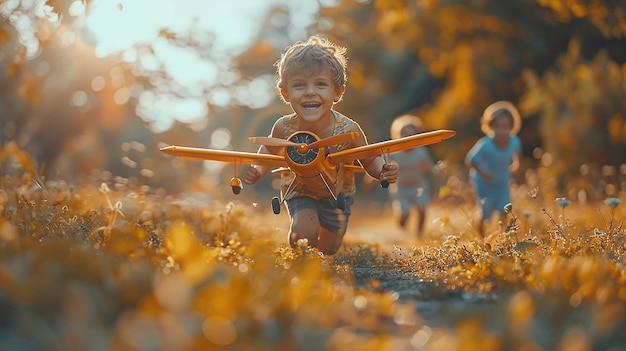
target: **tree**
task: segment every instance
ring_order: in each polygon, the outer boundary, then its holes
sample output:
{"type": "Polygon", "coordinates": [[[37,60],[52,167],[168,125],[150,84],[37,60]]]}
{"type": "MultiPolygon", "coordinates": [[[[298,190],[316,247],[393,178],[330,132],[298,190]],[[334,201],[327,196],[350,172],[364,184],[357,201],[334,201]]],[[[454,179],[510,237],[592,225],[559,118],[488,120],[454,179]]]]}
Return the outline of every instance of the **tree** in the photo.
{"type": "MultiPolygon", "coordinates": [[[[352,60],[350,82],[358,99],[346,101],[377,125],[388,125],[391,117],[412,110],[422,117],[431,129],[456,128],[460,135],[445,144],[456,144],[451,150],[466,150],[479,135],[478,120],[485,106],[496,100],[505,99],[518,104],[525,118],[524,124],[536,130],[524,130],[522,136],[528,147],[525,153],[529,158],[534,147],[543,147],[557,159],[554,174],[572,173],[584,162],[624,163],[622,116],[626,113],[623,89],[618,88],[624,78],[623,64],[626,60],[624,1],[515,1],[378,1],[362,6],[352,1],[342,1],[339,5],[322,9],[316,30],[322,31],[335,40],[349,44],[352,60]],[[555,142],[556,133],[572,135],[577,148],[568,148],[565,142],[555,142]],[[565,123],[587,133],[585,137],[567,130],[559,133],[565,123]],[[558,105],[570,105],[567,109],[548,109],[558,105]],[[571,152],[576,152],[576,157],[567,157],[571,152]],[[547,94],[546,88],[555,94],[547,94]]],[[[446,154],[447,159],[459,161],[464,153],[446,154]]]]}
{"type": "MultiPolygon", "coordinates": [[[[574,173],[582,163],[593,162],[616,165],[625,162],[624,144],[626,137],[623,83],[626,59],[624,1],[608,0],[544,0],[400,1],[396,0],[364,1],[344,0],[325,6],[320,1],[317,18],[309,28],[309,34],[321,34],[349,48],[349,88],[340,106],[343,112],[360,120],[371,142],[388,138],[388,127],[395,116],[408,112],[420,115],[429,129],[448,128],[457,130],[458,136],[432,148],[437,157],[458,163],[480,135],[478,120],[484,107],[496,100],[506,99],[518,104],[524,117],[523,138],[528,165],[534,165],[539,160],[532,155],[552,155],[551,171],[556,175],[574,173]]],[[[175,97],[186,97],[196,90],[176,83],[163,67],[147,70],[123,61],[120,56],[96,58],[91,48],[67,39],[80,30],[80,16],[74,16],[71,9],[77,2],[68,0],[40,1],[25,9],[25,2],[10,1],[0,4],[0,15],[4,20],[0,29],[0,41],[4,48],[0,61],[5,73],[1,78],[2,142],[16,140],[35,154],[40,162],[56,163],[63,153],[81,150],[75,146],[91,140],[96,151],[103,142],[122,144],[119,131],[128,123],[141,124],[136,112],[137,90],[163,92],[175,97]],[[121,72],[125,82],[114,89],[95,92],[91,87],[94,78],[108,79],[112,71],[121,72]],[[18,18],[27,18],[33,27],[28,36],[18,24],[18,18]],[[114,100],[120,89],[126,89],[127,99],[119,103],[106,103],[114,100]],[[77,60],[94,64],[71,65],[77,60]],[[108,134],[99,133],[109,125],[108,134]],[[84,99],[88,105],[76,104],[84,99]]],[[[238,111],[235,105],[246,105],[242,99],[223,109],[212,105],[208,97],[212,92],[245,89],[255,80],[271,81],[275,70],[272,64],[283,49],[293,41],[289,27],[289,2],[278,2],[262,21],[256,42],[234,60],[233,66],[219,66],[228,77],[218,85],[204,86],[197,97],[206,98],[209,118],[215,118],[221,110],[238,111]]],[[[193,29],[188,33],[174,33],[163,27],[158,40],[194,52],[208,62],[215,59],[211,53],[214,34],[193,29]]],[[[230,125],[262,126],[266,119],[281,110],[278,98],[266,108],[252,108],[249,114],[236,112],[240,117],[227,121],[230,125]]],[[[119,155],[102,157],[98,167],[120,167],[119,155]]],[[[145,43],[133,48],[136,52],[149,54],[154,51],[153,44],[145,43]]],[[[94,167],[95,154],[86,156],[84,169],[94,167]]],[[[207,126],[203,130],[193,129],[197,134],[207,136],[207,126]]],[[[88,12],[91,1],[82,1],[88,12]]],[[[157,149],[153,137],[150,148],[157,149]]]]}

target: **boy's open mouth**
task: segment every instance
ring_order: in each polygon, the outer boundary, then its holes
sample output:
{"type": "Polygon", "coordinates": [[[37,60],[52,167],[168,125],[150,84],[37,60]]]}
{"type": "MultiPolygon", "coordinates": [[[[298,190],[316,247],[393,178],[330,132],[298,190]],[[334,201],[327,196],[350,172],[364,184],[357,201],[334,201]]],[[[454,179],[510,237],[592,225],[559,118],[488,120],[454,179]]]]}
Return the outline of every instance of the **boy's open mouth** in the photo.
{"type": "Polygon", "coordinates": [[[316,102],[311,102],[313,103],[303,103],[302,106],[305,109],[315,109],[321,106],[321,104],[316,102]]]}

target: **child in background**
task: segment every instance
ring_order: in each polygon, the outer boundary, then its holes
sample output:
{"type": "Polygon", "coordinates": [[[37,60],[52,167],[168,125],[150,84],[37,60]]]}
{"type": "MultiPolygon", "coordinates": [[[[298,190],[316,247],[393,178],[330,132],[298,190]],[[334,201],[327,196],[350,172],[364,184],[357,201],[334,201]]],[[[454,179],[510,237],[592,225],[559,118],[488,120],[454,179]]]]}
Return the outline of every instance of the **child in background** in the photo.
{"type": "MultiPolygon", "coordinates": [[[[358,137],[346,143],[329,147],[329,152],[366,145],[367,140],[359,124],[333,109],[334,105],[340,101],[344,93],[347,79],[345,48],[336,45],[327,40],[314,36],[305,41],[297,42],[286,50],[277,62],[277,87],[284,102],[290,105],[293,113],[279,118],[273,125],[270,136],[285,139],[296,131],[309,131],[321,138],[348,132],[359,132],[358,137]]],[[[338,184],[343,184],[342,190],[346,196],[345,210],[338,209],[336,203],[330,194],[320,195],[320,189],[309,189],[303,186],[296,187],[295,195],[285,200],[291,222],[288,240],[292,248],[304,243],[328,255],[335,254],[340,247],[346,231],[355,189],[354,175],[352,169],[341,166],[338,170],[338,184]]],[[[398,174],[397,166],[385,163],[384,157],[379,156],[359,160],[368,175],[380,181],[396,182],[398,174]]],[[[246,170],[244,181],[249,184],[254,184],[269,171],[269,167],[253,165],[246,170]]],[[[282,154],[285,148],[261,146],[258,153],[282,154]]],[[[289,180],[282,178],[283,190],[289,180]]]]}
{"type": "Polygon", "coordinates": [[[521,150],[521,141],[517,134],[521,127],[521,119],[518,111],[512,103],[505,101],[498,101],[488,106],[483,113],[481,120],[481,129],[486,135],[478,140],[466,156],[466,164],[470,171],[470,179],[474,186],[478,201],[481,205],[482,211],[482,218],[479,225],[479,233],[484,236],[483,228],[485,223],[495,211],[503,215],[505,214],[504,206],[510,202],[510,193],[509,184],[512,178],[512,174],[518,171],[520,162],[521,150]]]}
{"type": "MultiPolygon", "coordinates": [[[[398,222],[400,227],[404,228],[410,216],[410,212],[413,207],[417,208],[418,219],[417,230],[416,234],[418,235],[422,232],[425,221],[426,207],[430,200],[429,181],[428,177],[433,173],[434,166],[431,156],[425,147],[419,147],[390,154],[390,158],[394,163],[398,165],[398,181],[390,186],[390,193],[392,200],[394,211],[398,216],[398,222]]],[[[395,139],[416,134],[423,132],[423,125],[421,120],[416,116],[408,114],[396,118],[391,125],[390,132],[392,138],[395,139]]]]}

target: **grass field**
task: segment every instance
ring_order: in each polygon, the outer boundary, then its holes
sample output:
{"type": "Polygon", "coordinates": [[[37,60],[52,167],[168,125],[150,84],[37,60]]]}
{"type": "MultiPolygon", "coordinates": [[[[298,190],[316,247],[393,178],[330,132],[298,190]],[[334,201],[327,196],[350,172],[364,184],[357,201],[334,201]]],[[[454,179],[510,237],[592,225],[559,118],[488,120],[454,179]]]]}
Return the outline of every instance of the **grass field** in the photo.
{"type": "Polygon", "coordinates": [[[429,207],[426,231],[417,239],[411,229],[398,229],[387,204],[357,199],[344,247],[335,256],[325,257],[308,248],[291,249],[285,245],[288,222],[287,214],[273,215],[266,206],[243,200],[228,202],[200,193],[170,194],[119,178],[104,182],[91,180],[78,184],[42,180],[25,170],[0,179],[0,350],[497,350],[626,350],[626,292],[624,210],[619,193],[602,199],[557,199],[550,188],[518,186],[513,189],[513,208],[503,223],[491,222],[485,239],[477,236],[475,207],[467,198],[467,185],[458,180],[446,184],[444,193],[429,207]]]}

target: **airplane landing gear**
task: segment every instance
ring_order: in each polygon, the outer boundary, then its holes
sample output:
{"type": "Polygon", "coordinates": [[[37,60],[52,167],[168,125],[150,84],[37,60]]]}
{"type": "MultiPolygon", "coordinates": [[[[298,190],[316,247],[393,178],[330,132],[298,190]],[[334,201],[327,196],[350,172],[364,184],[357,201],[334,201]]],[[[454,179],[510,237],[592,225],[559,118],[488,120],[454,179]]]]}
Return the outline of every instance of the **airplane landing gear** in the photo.
{"type": "Polygon", "coordinates": [[[280,200],[277,196],[273,196],[271,204],[274,214],[279,214],[280,212],[280,200]]]}
{"type": "Polygon", "coordinates": [[[344,193],[342,192],[340,192],[337,197],[337,206],[340,210],[345,211],[346,203],[346,198],[344,193]]]}
{"type": "Polygon", "coordinates": [[[236,177],[233,177],[230,182],[230,184],[233,194],[237,195],[240,194],[240,193],[243,188],[242,182],[240,178],[236,177]]]}

